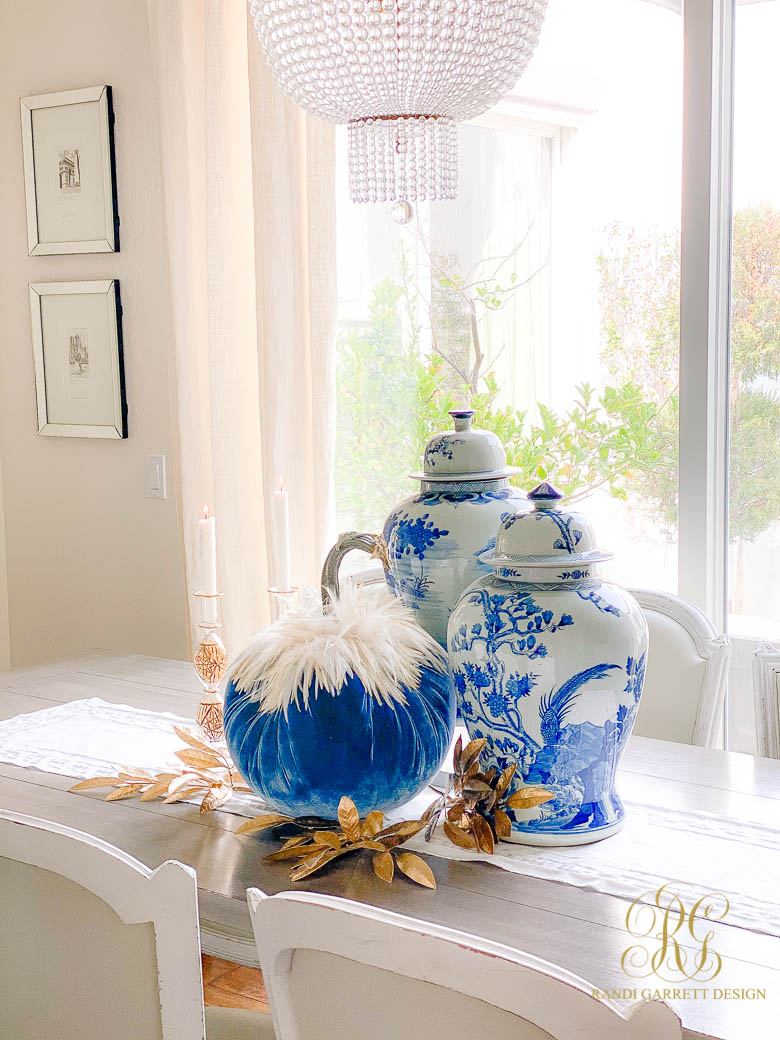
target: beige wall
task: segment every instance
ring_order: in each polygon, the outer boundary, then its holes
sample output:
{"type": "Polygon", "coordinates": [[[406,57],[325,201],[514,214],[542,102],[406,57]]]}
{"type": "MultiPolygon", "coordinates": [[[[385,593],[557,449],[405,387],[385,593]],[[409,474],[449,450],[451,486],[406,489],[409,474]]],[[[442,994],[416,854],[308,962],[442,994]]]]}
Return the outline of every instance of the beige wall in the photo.
{"type": "MultiPolygon", "coordinates": [[[[145,0],[0,0],[0,463],[4,517],[11,663],[19,666],[96,646],[179,658],[186,655],[184,577],[175,478],[176,433],[171,385],[172,337],[166,249],[163,224],[156,88],[151,61],[145,0]],[[18,97],[106,83],[114,87],[121,253],[28,258],[18,97]],[[27,282],[119,277],[122,293],[130,439],[122,441],[37,437],[27,282]],[[167,452],[169,467],[169,499],[161,502],[145,498],[144,453],[167,452]]],[[[2,526],[0,522],[0,667],[3,654],[2,526]]]]}
{"type": "Polygon", "coordinates": [[[2,470],[0,465],[0,670],[10,668],[10,644],[9,639],[8,616],[7,580],[5,557],[5,541],[3,495],[2,470]]]}

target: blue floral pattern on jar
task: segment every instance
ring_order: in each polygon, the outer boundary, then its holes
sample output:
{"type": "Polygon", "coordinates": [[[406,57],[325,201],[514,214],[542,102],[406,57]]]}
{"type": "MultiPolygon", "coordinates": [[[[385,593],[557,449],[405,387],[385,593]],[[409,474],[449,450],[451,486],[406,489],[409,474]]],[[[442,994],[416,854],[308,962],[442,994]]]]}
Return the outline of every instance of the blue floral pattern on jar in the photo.
{"type": "Polygon", "coordinates": [[[388,586],[405,604],[416,611],[419,622],[445,647],[448,618],[462,591],[476,579],[489,573],[491,568],[480,560],[480,555],[493,546],[499,520],[527,507],[524,493],[503,481],[452,482],[440,489],[434,489],[424,484],[421,492],[407,499],[391,512],[384,526],[383,535],[387,544],[390,567],[386,574],[388,586]]]}
{"type": "Polygon", "coordinates": [[[395,559],[399,559],[403,556],[412,553],[421,560],[424,560],[425,552],[438,539],[449,534],[449,530],[442,530],[435,526],[428,512],[413,518],[406,512],[398,518],[393,531],[394,537],[390,551],[395,559]]]}
{"type": "Polygon", "coordinates": [[[424,454],[424,460],[427,465],[435,467],[437,454],[449,461],[453,461],[454,455],[453,448],[465,443],[464,438],[457,438],[451,436],[433,440],[426,446],[424,454]]]}
{"type": "Polygon", "coordinates": [[[478,580],[464,593],[450,619],[448,643],[453,682],[461,715],[472,739],[486,738],[486,765],[502,769],[514,761],[519,765],[514,784],[541,784],[553,794],[553,799],[533,809],[512,812],[512,840],[535,844],[573,844],[596,840],[613,832],[622,822],[624,811],[614,783],[619,761],[638,709],[644,677],[647,642],[646,624],[637,603],[618,587],[595,580],[576,581],[570,571],[561,585],[558,570],[550,572],[551,583],[528,584],[492,575],[478,580]]]}

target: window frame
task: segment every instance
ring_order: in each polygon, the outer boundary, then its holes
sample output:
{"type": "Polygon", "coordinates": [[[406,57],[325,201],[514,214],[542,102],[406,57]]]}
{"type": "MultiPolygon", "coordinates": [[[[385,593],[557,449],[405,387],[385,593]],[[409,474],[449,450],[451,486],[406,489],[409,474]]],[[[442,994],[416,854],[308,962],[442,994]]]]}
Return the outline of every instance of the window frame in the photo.
{"type": "MultiPolygon", "coordinates": [[[[719,629],[726,632],[728,621],[728,542],[729,390],[734,67],[734,32],[737,0],[651,0],[683,14],[683,92],[681,236],[678,594],[709,614],[719,629]]],[[[554,167],[560,160],[568,127],[577,127],[583,114],[555,112],[546,123],[518,99],[511,96],[489,113],[473,121],[480,126],[523,128],[555,140],[554,167]]]]}
{"type": "Polygon", "coordinates": [[[685,0],[683,12],[684,25],[683,152],[681,258],[678,593],[708,613],[717,627],[725,632],[727,621],[730,300],[731,276],[733,109],[735,0],[685,0]]]}

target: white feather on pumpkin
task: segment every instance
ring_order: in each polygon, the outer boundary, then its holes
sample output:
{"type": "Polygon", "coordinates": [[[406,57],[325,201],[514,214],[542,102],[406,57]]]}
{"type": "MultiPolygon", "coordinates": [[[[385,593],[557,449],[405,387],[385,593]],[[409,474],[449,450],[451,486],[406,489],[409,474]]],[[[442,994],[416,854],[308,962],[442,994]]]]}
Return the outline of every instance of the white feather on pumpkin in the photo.
{"type": "Polygon", "coordinates": [[[321,692],[336,695],[349,677],[357,675],[369,696],[384,704],[405,703],[403,688],[417,690],[423,666],[445,673],[447,666],[446,656],[439,644],[417,624],[412,613],[383,585],[355,586],[345,582],[338,597],[324,613],[319,597],[309,596],[292,605],[282,617],[256,635],[231,666],[230,678],[237,690],[257,701],[262,714],[285,710],[295,701],[307,709],[310,696],[317,697],[321,692]]]}

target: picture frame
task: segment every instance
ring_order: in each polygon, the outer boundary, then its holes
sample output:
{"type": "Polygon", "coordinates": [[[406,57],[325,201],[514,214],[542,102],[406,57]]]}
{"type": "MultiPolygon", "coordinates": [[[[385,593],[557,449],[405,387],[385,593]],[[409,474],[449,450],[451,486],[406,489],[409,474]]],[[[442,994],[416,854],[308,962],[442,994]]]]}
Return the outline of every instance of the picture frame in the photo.
{"type": "Polygon", "coordinates": [[[110,252],[119,251],[119,223],[116,186],[113,97],[111,85],[91,87],[24,97],[20,101],[29,255],[110,252]]]}
{"type": "Polygon", "coordinates": [[[127,407],[124,370],[120,291],[118,280],[29,283],[29,294],[35,374],[38,435],[49,436],[123,439],[127,437],[127,407]]]}

